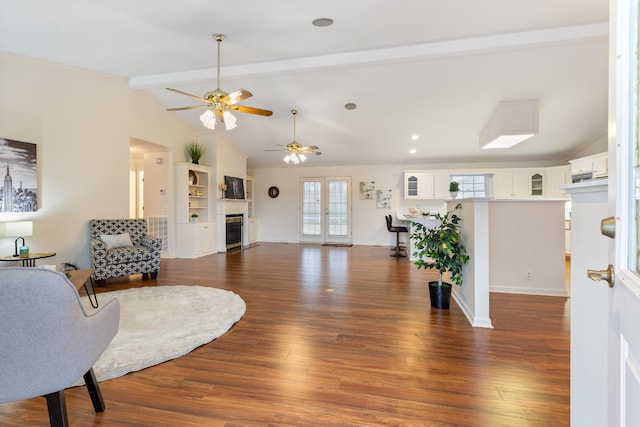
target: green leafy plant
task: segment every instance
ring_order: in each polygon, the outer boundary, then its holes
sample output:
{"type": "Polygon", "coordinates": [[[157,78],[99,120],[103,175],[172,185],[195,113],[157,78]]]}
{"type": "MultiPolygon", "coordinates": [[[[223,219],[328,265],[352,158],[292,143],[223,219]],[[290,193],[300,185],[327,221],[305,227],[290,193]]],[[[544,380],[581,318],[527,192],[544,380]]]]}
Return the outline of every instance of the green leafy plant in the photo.
{"type": "Polygon", "coordinates": [[[412,222],[413,231],[410,237],[414,242],[415,249],[413,256],[418,259],[413,263],[417,268],[434,269],[439,272],[437,286],[450,286],[452,285],[443,281],[443,274],[448,272],[448,278],[458,286],[462,286],[462,273],[464,265],[469,262],[469,257],[461,240],[460,225],[461,219],[455,212],[463,207],[459,203],[455,208],[444,215],[437,213],[434,218],[441,222],[438,226],[429,229],[419,222],[412,222]]]}
{"type": "Polygon", "coordinates": [[[455,181],[451,181],[453,182],[450,182],[449,191],[451,192],[455,192],[459,191],[459,183],[455,181]]]}
{"type": "Polygon", "coordinates": [[[192,213],[191,216],[193,218],[198,218],[199,215],[196,213],[192,213]]]}
{"type": "Polygon", "coordinates": [[[199,160],[205,152],[205,147],[201,144],[194,140],[186,144],[186,150],[193,163],[198,164],[199,160]]]}

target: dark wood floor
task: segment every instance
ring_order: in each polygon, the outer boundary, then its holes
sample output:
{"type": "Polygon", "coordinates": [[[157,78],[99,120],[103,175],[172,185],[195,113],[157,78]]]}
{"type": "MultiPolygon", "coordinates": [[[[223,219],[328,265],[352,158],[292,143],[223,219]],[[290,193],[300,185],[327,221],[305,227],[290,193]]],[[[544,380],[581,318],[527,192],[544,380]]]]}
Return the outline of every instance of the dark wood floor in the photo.
{"type": "MultiPolygon", "coordinates": [[[[157,281],[130,280],[107,284],[106,291],[135,286],[184,284],[217,287],[237,292],[247,303],[247,313],[227,334],[176,360],[101,383],[107,411],[96,416],[83,386],[66,391],[71,426],[430,426],[569,426],[569,303],[566,298],[499,294],[491,295],[491,313],[494,329],[472,328],[455,302],[447,312],[430,309],[425,284],[434,274],[414,269],[408,260],[391,258],[387,247],[329,247],[288,244],[263,244],[241,252],[208,256],[196,260],[164,259],[157,281]]],[[[0,426],[48,426],[45,399],[38,398],[0,405],[0,426]]]]}

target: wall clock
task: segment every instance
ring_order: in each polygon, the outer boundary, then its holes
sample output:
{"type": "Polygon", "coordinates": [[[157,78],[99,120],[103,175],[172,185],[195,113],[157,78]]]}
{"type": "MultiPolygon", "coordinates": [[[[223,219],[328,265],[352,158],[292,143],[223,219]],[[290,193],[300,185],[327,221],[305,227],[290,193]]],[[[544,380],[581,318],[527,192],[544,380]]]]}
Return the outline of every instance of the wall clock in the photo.
{"type": "Polygon", "coordinates": [[[279,191],[278,187],[274,186],[270,186],[272,187],[269,187],[268,192],[269,197],[273,198],[277,198],[279,195],[279,191]]]}

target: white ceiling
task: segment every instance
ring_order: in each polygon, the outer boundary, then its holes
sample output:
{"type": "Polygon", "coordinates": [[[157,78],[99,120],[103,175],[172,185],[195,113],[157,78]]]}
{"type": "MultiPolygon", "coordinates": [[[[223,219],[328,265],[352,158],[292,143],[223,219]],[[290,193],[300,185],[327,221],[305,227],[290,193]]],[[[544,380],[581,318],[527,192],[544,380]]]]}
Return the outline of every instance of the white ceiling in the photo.
{"type": "MultiPolygon", "coordinates": [[[[147,0],[0,0],[0,50],[126,77],[134,90],[149,90],[169,108],[199,104],[195,100],[164,90],[168,86],[200,96],[216,87],[216,46],[212,33],[225,33],[221,54],[222,74],[220,87],[228,93],[243,87],[255,95],[240,104],[273,110],[273,117],[238,114],[238,128],[223,132],[224,138],[248,156],[249,167],[283,166],[283,152],[265,152],[293,139],[292,108],[297,109],[296,139],[303,145],[318,145],[323,154],[307,161],[304,165],[543,161],[567,159],[607,131],[608,0],[397,0],[324,0],[316,3],[291,0],[191,0],[171,1],[147,0]],[[477,136],[499,101],[537,99],[540,103],[540,134],[511,149],[480,150],[477,136]],[[310,24],[312,20],[323,17],[334,19],[335,25],[320,28],[310,24]],[[350,101],[359,107],[349,112],[343,106],[350,101]],[[419,134],[420,140],[412,141],[411,134],[419,134]]],[[[200,131],[199,116],[203,109],[177,113],[200,131]]]]}

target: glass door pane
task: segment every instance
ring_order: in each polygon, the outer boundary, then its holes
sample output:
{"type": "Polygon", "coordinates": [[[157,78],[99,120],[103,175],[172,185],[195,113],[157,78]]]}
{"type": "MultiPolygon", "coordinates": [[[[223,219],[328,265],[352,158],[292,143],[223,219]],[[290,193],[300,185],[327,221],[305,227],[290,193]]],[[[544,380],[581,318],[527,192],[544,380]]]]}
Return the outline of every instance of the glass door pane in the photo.
{"type": "Polygon", "coordinates": [[[329,181],[328,184],[328,205],[327,203],[328,236],[335,237],[346,237],[348,234],[348,182],[343,180],[339,181],[329,181]]]}
{"type": "Polygon", "coordinates": [[[322,226],[321,222],[322,216],[322,181],[304,181],[302,184],[302,236],[315,236],[317,237],[322,235],[322,226]]]}

